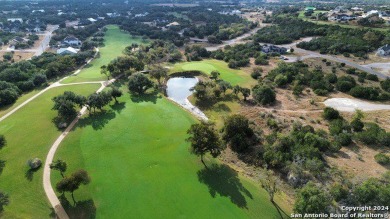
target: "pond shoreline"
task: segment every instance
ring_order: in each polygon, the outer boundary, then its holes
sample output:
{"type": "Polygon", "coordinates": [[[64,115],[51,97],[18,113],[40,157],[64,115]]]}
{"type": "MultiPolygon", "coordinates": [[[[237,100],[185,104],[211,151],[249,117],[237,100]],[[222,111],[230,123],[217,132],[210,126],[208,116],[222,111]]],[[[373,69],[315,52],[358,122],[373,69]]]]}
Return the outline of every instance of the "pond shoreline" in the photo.
{"type": "Polygon", "coordinates": [[[172,77],[167,81],[166,90],[167,98],[177,104],[181,107],[188,111],[192,114],[199,119],[206,121],[208,121],[208,117],[198,108],[191,103],[188,99],[189,96],[193,93],[190,89],[197,83],[198,83],[199,79],[195,77],[182,76],[180,77],[172,77]],[[188,80],[196,79],[196,83],[194,83],[190,81],[189,82],[183,81],[186,79],[190,79],[188,80]],[[171,89],[177,89],[175,90],[169,90],[171,86],[171,89]]]}

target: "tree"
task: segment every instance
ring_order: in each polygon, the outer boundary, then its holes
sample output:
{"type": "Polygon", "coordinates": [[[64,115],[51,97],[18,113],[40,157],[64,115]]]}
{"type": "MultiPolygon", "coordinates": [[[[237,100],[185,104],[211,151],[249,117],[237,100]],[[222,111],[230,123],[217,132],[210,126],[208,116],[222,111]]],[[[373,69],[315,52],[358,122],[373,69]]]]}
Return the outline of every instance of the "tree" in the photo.
{"type": "Polygon", "coordinates": [[[135,71],[140,71],[144,69],[144,63],[140,60],[137,58],[133,56],[128,56],[122,57],[122,56],[117,58],[112,61],[107,65],[107,69],[113,77],[117,76],[121,74],[130,74],[135,71]]]}
{"type": "Polygon", "coordinates": [[[5,145],[6,147],[7,142],[4,136],[5,135],[0,135],[0,149],[2,149],[5,145]]]}
{"type": "Polygon", "coordinates": [[[0,192],[0,212],[3,211],[4,207],[5,206],[9,204],[9,195],[1,191],[0,192]]]}
{"type": "Polygon", "coordinates": [[[122,91],[118,88],[116,87],[112,87],[111,94],[112,98],[114,98],[115,102],[118,103],[117,98],[122,96],[123,95],[122,91]]]}
{"type": "Polygon", "coordinates": [[[218,85],[219,87],[223,92],[225,94],[227,90],[232,88],[232,86],[229,82],[222,80],[218,82],[218,85]]]}
{"type": "Polygon", "coordinates": [[[301,214],[309,213],[313,214],[314,213],[327,213],[328,211],[328,206],[330,206],[331,202],[331,198],[322,190],[318,187],[312,182],[308,182],[303,188],[299,190],[294,207],[294,211],[301,214]]]}
{"type": "Polygon", "coordinates": [[[63,178],[64,178],[64,173],[67,169],[67,163],[65,161],[58,159],[58,160],[50,164],[50,168],[56,170],[58,170],[63,178]]]}
{"type": "Polygon", "coordinates": [[[266,177],[260,180],[262,188],[266,190],[268,192],[270,200],[273,204],[274,200],[274,195],[278,192],[277,181],[276,177],[274,176],[272,171],[271,170],[267,170],[266,175],[266,177]]]}
{"type": "Polygon", "coordinates": [[[156,79],[160,87],[161,85],[161,79],[165,79],[164,80],[168,77],[168,69],[158,65],[159,66],[152,67],[152,69],[150,71],[150,77],[156,79]]]}
{"type": "Polygon", "coordinates": [[[87,104],[89,109],[91,110],[92,109],[95,111],[96,108],[100,110],[105,106],[110,103],[112,96],[111,92],[103,92],[105,91],[98,93],[94,93],[89,96],[88,97],[86,103],[87,104]]]}
{"type": "Polygon", "coordinates": [[[254,79],[256,79],[256,80],[260,78],[262,74],[263,70],[261,67],[256,67],[252,69],[251,77],[254,79]]]}
{"type": "Polygon", "coordinates": [[[330,107],[325,107],[325,109],[323,111],[323,117],[326,119],[330,121],[331,120],[339,119],[340,118],[340,114],[339,111],[336,110],[330,107]]]}
{"type": "Polygon", "coordinates": [[[241,115],[233,115],[228,117],[225,121],[224,127],[223,130],[223,140],[231,147],[233,151],[240,152],[246,149],[250,146],[250,143],[249,138],[250,138],[254,135],[253,131],[249,126],[249,120],[243,116],[241,115]]]}
{"type": "Polygon", "coordinates": [[[101,66],[101,72],[100,70],[101,74],[102,74],[106,76],[108,81],[110,78],[110,71],[108,70],[106,65],[102,65],[104,66],[101,66]]]}
{"type": "Polygon", "coordinates": [[[276,95],[273,89],[270,87],[266,85],[257,85],[252,89],[253,93],[253,98],[259,103],[263,105],[271,104],[275,102],[276,98],[276,95]]]}
{"type": "Polygon", "coordinates": [[[87,171],[81,169],[73,173],[69,176],[64,177],[63,179],[56,184],[56,188],[58,192],[64,193],[65,192],[70,192],[71,194],[75,205],[76,203],[74,196],[74,191],[78,189],[81,185],[86,185],[90,183],[90,178],[87,172],[87,171]]]}
{"type": "Polygon", "coordinates": [[[235,85],[233,88],[233,93],[236,95],[238,95],[239,91],[240,93],[241,87],[239,85],[235,85]]]}
{"type": "Polygon", "coordinates": [[[220,74],[218,71],[213,71],[209,74],[211,74],[211,78],[215,80],[217,80],[220,74]]]}
{"type": "Polygon", "coordinates": [[[244,101],[246,101],[248,97],[249,97],[251,92],[249,88],[245,88],[241,87],[240,90],[240,91],[244,97],[244,101]]]}
{"type": "Polygon", "coordinates": [[[203,159],[204,155],[209,152],[214,158],[220,155],[222,150],[223,150],[223,146],[221,141],[213,125],[205,122],[202,122],[198,124],[193,124],[187,132],[191,136],[185,140],[191,143],[191,152],[201,157],[202,163],[207,167],[203,159]]]}
{"type": "Polygon", "coordinates": [[[130,91],[130,92],[135,93],[139,95],[141,95],[145,93],[147,89],[151,88],[153,85],[153,83],[148,77],[141,73],[135,73],[129,77],[128,87],[130,91]]]}
{"type": "Polygon", "coordinates": [[[58,111],[58,115],[63,118],[68,119],[76,115],[77,114],[76,107],[77,106],[81,107],[85,104],[86,100],[85,96],[77,95],[70,91],[66,91],[61,95],[57,96],[52,99],[54,103],[53,110],[57,110],[58,111]]]}

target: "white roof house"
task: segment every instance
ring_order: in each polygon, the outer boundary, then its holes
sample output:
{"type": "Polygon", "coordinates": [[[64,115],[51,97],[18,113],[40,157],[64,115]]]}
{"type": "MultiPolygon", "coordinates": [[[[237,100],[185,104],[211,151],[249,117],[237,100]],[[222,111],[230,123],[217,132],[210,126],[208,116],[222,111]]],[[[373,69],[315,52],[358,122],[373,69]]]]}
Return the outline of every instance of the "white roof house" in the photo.
{"type": "Polygon", "coordinates": [[[77,54],[79,51],[79,49],[71,48],[73,47],[69,47],[67,48],[61,48],[57,50],[57,54],[62,55],[68,55],[77,54]]]}

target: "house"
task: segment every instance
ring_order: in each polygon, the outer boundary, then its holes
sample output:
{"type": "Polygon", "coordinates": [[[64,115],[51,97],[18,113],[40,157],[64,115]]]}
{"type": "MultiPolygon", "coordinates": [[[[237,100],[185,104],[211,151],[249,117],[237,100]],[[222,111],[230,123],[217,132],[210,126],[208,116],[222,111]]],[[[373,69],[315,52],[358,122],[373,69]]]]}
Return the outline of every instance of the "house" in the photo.
{"type": "Polygon", "coordinates": [[[349,21],[355,19],[354,17],[346,14],[339,14],[336,16],[336,20],[341,21],[349,21]]]}
{"type": "Polygon", "coordinates": [[[390,45],[386,44],[386,45],[378,49],[376,55],[381,56],[389,56],[390,54],[390,45]]]}
{"type": "Polygon", "coordinates": [[[23,19],[21,18],[11,18],[7,19],[7,21],[12,22],[17,22],[17,21],[21,23],[23,23],[23,19]]]}
{"type": "Polygon", "coordinates": [[[81,42],[79,39],[73,36],[69,36],[65,38],[62,42],[63,45],[74,46],[78,47],[81,46],[82,43],[81,42]]]}
{"type": "Polygon", "coordinates": [[[18,36],[16,37],[12,40],[14,43],[21,43],[27,41],[27,40],[21,37],[18,36]]]}
{"type": "Polygon", "coordinates": [[[120,14],[115,12],[113,13],[106,13],[107,16],[111,18],[119,17],[120,15],[120,14]]]}
{"type": "Polygon", "coordinates": [[[94,22],[98,21],[97,20],[93,18],[88,18],[87,20],[93,23],[94,22]]]}
{"type": "Polygon", "coordinates": [[[287,49],[283,47],[280,47],[272,45],[264,45],[261,50],[263,52],[267,54],[270,53],[274,53],[285,54],[287,51],[287,49]]]}
{"type": "Polygon", "coordinates": [[[57,50],[57,54],[62,55],[70,55],[77,54],[79,51],[79,49],[76,49],[72,47],[68,47],[66,48],[61,48],[57,50]]]}
{"type": "Polygon", "coordinates": [[[174,26],[178,26],[181,25],[177,22],[173,22],[168,24],[167,23],[166,27],[174,26]]]}

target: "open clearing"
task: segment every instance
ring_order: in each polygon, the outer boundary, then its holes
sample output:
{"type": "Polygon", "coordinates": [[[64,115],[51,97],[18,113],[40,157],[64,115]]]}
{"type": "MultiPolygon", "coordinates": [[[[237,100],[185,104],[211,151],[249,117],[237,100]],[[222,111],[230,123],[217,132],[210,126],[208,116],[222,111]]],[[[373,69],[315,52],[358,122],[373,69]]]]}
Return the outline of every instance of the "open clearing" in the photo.
{"type": "Polygon", "coordinates": [[[75,85],[51,89],[23,107],[8,118],[1,122],[0,133],[5,135],[8,143],[0,152],[0,160],[5,161],[5,167],[0,169],[0,188],[10,195],[10,205],[6,207],[4,212],[0,217],[9,218],[48,218],[51,210],[42,186],[42,168],[35,172],[28,172],[27,161],[32,158],[40,158],[43,162],[51,145],[61,132],[55,126],[51,120],[56,116],[56,112],[51,109],[53,104],[51,99],[65,91],[70,90],[80,94],[87,95],[92,93],[100,87],[101,84],[75,85]]]}
{"type": "MultiPolygon", "coordinates": [[[[187,136],[186,131],[195,121],[191,115],[165,98],[161,97],[149,96],[140,98],[134,97],[130,98],[127,92],[117,103],[108,107],[106,113],[81,119],[74,131],[69,134],[60,147],[55,158],[65,160],[69,166],[68,173],[83,167],[90,173],[92,181],[88,186],[83,186],[75,194],[76,200],[80,201],[79,206],[73,207],[63,204],[70,217],[76,217],[80,215],[94,215],[98,218],[124,218],[130,215],[135,218],[258,218],[259,214],[266,218],[280,218],[278,211],[268,200],[268,195],[255,184],[240,176],[226,165],[215,163],[214,159],[206,159],[209,169],[205,169],[199,158],[189,153],[189,144],[184,140],[187,136]],[[80,212],[81,205],[86,212],[80,212]]],[[[52,172],[52,179],[53,185],[61,179],[59,172],[52,172]]],[[[67,199],[72,203],[71,198],[67,194],[67,199]]]]}
{"type": "Polygon", "coordinates": [[[99,48],[99,55],[90,63],[79,73],[64,80],[60,83],[70,83],[92,81],[100,81],[105,80],[108,78],[100,73],[100,67],[108,64],[112,60],[120,56],[125,48],[133,43],[141,44],[145,43],[141,38],[137,37],[132,37],[127,33],[120,30],[118,26],[110,25],[106,26],[108,30],[105,34],[105,38],[104,42],[105,46],[99,48]]]}
{"type": "Polygon", "coordinates": [[[340,111],[349,112],[353,112],[357,109],[364,111],[388,110],[390,110],[390,105],[382,104],[376,104],[366,101],[348,98],[331,98],[324,101],[325,106],[332,107],[340,111]]]}
{"type": "Polygon", "coordinates": [[[247,84],[249,80],[253,80],[250,75],[250,73],[248,73],[243,70],[230,69],[226,62],[212,59],[207,59],[207,60],[187,62],[182,62],[174,65],[171,71],[172,73],[176,72],[187,71],[191,71],[195,70],[203,72],[209,75],[213,71],[217,71],[221,73],[220,78],[231,83],[233,85],[239,84],[240,85],[247,84]]]}

